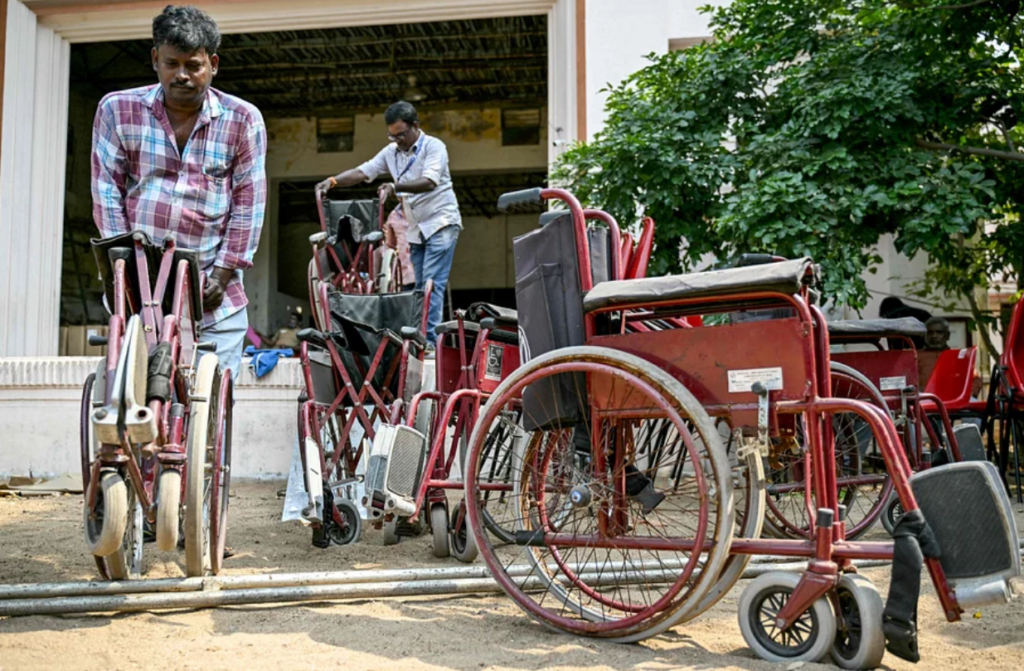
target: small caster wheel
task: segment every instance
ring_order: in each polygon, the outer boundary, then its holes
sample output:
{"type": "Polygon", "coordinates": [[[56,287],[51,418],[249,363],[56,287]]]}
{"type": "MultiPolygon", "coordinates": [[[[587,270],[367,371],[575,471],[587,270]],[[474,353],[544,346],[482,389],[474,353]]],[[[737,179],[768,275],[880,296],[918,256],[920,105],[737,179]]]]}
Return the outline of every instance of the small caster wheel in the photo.
{"type": "Polygon", "coordinates": [[[340,526],[336,521],[329,525],[328,533],[331,543],[338,545],[346,545],[358,541],[361,535],[362,527],[362,521],[358,509],[353,502],[346,499],[336,498],[334,504],[344,523],[340,526]]]}
{"type": "Polygon", "coordinates": [[[885,652],[885,639],[882,625],[883,601],[876,588],[867,578],[854,574],[846,574],[840,580],[835,593],[837,630],[831,653],[833,659],[840,668],[853,670],[874,669],[880,665],[885,652]]]}
{"type": "Polygon", "coordinates": [[[738,615],[741,632],[747,644],[760,658],[773,662],[816,662],[825,656],[831,649],[836,636],[836,619],[827,598],[820,598],[788,628],[782,632],[776,628],[775,621],[778,614],[783,608],[800,579],[799,573],[771,572],[760,576],[750,583],[741,595],[738,615]]]}
{"type": "Polygon", "coordinates": [[[896,525],[902,517],[904,512],[900,501],[896,492],[894,491],[885,505],[880,515],[883,526],[891,536],[896,525]]]}
{"type": "Polygon", "coordinates": [[[449,545],[448,520],[447,506],[442,503],[434,503],[430,509],[430,520],[433,544],[433,553],[436,558],[445,558],[450,556],[449,545]]]}
{"type": "Polygon", "coordinates": [[[469,529],[469,521],[467,516],[464,502],[460,502],[459,506],[452,512],[450,527],[451,549],[453,555],[460,561],[466,563],[472,563],[477,557],[479,553],[475,539],[469,529]]]}

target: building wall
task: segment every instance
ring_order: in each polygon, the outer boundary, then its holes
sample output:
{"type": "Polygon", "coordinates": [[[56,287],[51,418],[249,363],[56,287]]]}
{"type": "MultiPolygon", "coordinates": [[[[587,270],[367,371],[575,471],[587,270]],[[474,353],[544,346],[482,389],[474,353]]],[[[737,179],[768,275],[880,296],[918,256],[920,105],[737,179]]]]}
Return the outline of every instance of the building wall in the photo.
{"type": "Polygon", "coordinates": [[[708,17],[697,10],[704,5],[722,6],[728,0],[634,0],[626,4],[621,0],[586,0],[586,87],[587,133],[590,138],[603,127],[605,116],[604,105],[607,95],[601,91],[608,86],[617,84],[647,63],[646,55],[667,53],[670,39],[695,38],[708,36],[708,17]]]}

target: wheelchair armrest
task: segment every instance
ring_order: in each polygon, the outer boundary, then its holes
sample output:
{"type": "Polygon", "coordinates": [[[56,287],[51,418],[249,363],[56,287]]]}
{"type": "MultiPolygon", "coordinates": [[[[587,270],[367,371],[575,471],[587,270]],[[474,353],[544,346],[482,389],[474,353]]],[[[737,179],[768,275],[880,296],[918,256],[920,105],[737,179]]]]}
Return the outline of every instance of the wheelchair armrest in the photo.
{"type": "Polygon", "coordinates": [[[404,340],[409,340],[419,345],[421,349],[426,347],[427,343],[426,338],[420,330],[414,327],[407,326],[403,326],[399,332],[404,340]]]}
{"type": "Polygon", "coordinates": [[[518,346],[519,342],[519,333],[498,328],[498,321],[494,318],[485,318],[479,322],[481,328],[488,330],[487,339],[506,344],[518,346]]]}
{"type": "Polygon", "coordinates": [[[310,235],[309,240],[310,244],[315,246],[320,244],[326,241],[328,236],[327,232],[321,231],[314,234],[310,235]]]}
{"type": "Polygon", "coordinates": [[[296,334],[296,336],[299,341],[304,342],[325,348],[327,339],[324,333],[314,328],[305,328],[300,330],[296,334]]]}
{"type": "Polygon", "coordinates": [[[370,244],[376,244],[380,242],[384,239],[384,233],[380,231],[373,231],[362,236],[362,240],[370,244]]]}

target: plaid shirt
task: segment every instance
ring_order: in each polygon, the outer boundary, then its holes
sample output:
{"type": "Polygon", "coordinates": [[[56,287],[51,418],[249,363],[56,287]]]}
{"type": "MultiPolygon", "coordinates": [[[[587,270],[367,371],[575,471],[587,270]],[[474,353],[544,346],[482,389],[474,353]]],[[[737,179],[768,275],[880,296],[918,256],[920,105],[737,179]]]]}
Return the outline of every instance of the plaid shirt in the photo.
{"type": "Polygon", "coordinates": [[[242,281],[242,270],[251,267],[261,231],[266,199],[265,157],[267,144],[265,124],[259,110],[247,102],[211,88],[184,152],[179,154],[173,130],[165,112],[162,87],[158,84],[109,94],[100,101],[93,128],[92,179],[93,217],[103,239],[139,229],[159,244],[169,232],[175,233],[178,247],[198,251],[202,270],[209,274],[215,265],[235,271],[219,307],[204,314],[203,322],[206,327],[238,312],[248,304],[242,281]]]}

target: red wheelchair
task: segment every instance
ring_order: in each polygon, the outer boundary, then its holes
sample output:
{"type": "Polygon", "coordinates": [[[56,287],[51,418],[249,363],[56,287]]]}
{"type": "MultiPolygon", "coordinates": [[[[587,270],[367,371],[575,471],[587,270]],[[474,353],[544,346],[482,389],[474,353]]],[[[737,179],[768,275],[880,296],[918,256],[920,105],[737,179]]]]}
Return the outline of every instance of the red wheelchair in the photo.
{"type": "Polygon", "coordinates": [[[916,603],[920,569],[927,567],[947,618],[955,621],[964,609],[1008,599],[1008,579],[1021,573],[1017,534],[1007,497],[989,463],[950,463],[914,475],[889,413],[874,404],[833,396],[828,329],[809,293],[818,276],[810,258],[677,276],[593,283],[591,251],[583,211],[573,195],[558,189],[538,189],[502,195],[498,210],[508,212],[556,198],[567,205],[570,215],[515,240],[521,365],[498,385],[478,413],[465,467],[465,498],[470,531],[493,576],[517,605],[551,629],[621,641],[640,640],[692,619],[723,597],[755,553],[808,558],[803,574],[769,572],[746,586],[739,603],[739,626],[749,646],[762,658],[774,661],[816,661],[829,654],[843,668],[875,668],[887,649],[907,658],[916,658],[916,603]],[[839,500],[833,416],[855,414],[870,429],[903,509],[895,542],[849,541],[846,535],[845,509],[839,500]],[[798,421],[802,426],[815,519],[806,538],[761,539],[766,481],[761,466],[773,443],[798,421]],[[884,604],[874,586],[852,570],[852,559],[894,559],[894,582],[913,588],[884,604]],[[494,458],[487,439],[495,422],[519,415],[505,476],[495,477],[494,458]],[[779,307],[791,315],[766,321],[693,323],[688,318],[779,307]],[[493,520],[490,502],[499,495],[510,501],[506,519],[493,520]]]}
{"type": "Polygon", "coordinates": [[[178,248],[172,236],[156,246],[145,233],[137,232],[92,242],[105,287],[105,300],[111,312],[107,337],[90,339],[92,345],[107,344],[108,353],[84,384],[81,412],[81,462],[85,496],[84,519],[86,543],[104,579],[124,580],[140,575],[145,526],[152,526],[158,548],[169,552],[183,544],[188,576],[220,572],[224,555],[229,497],[233,392],[231,376],[221,374],[213,345],[201,341],[203,280],[196,253],[178,248]]]}

